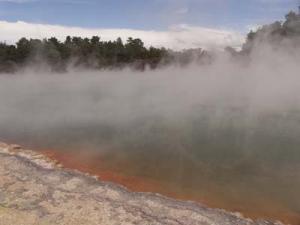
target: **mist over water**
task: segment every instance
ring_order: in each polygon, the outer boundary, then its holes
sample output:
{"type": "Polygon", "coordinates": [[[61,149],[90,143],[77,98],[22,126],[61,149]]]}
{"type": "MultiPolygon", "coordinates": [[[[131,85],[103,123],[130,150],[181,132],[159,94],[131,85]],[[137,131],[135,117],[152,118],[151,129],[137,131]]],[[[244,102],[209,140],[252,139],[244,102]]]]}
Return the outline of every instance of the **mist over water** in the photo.
{"type": "Polygon", "coordinates": [[[222,52],[214,64],[207,65],[191,65],[185,68],[173,67],[151,71],[139,72],[130,70],[93,72],[89,71],[71,71],[65,74],[53,74],[42,72],[25,72],[18,74],[0,76],[0,136],[3,141],[9,141],[47,149],[54,149],[71,153],[75,156],[80,153],[92,154],[94,162],[99,157],[107,168],[114,169],[126,175],[152,179],[161,183],[172,192],[177,192],[193,199],[215,198],[221,207],[227,207],[245,212],[265,214],[292,215],[300,219],[300,176],[300,93],[299,58],[297,51],[276,51],[266,47],[254,52],[249,62],[236,62],[222,52]]]}

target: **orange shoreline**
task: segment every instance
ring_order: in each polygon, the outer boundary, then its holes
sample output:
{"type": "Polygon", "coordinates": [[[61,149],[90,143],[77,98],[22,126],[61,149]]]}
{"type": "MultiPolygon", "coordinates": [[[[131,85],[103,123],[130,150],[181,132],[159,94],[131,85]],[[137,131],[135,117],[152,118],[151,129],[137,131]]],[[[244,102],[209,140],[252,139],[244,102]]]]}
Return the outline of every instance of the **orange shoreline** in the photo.
{"type": "MultiPolygon", "coordinates": [[[[99,164],[99,156],[97,159],[97,163],[90,159],[93,158],[78,154],[75,158],[73,154],[62,153],[57,151],[49,150],[43,150],[39,151],[51,159],[55,160],[62,164],[65,168],[74,169],[97,176],[103,181],[113,182],[124,186],[130,190],[136,192],[146,192],[159,193],[164,195],[168,197],[174,198],[180,200],[191,200],[208,206],[214,208],[222,208],[229,211],[233,211],[240,212],[246,217],[254,219],[260,219],[279,220],[287,224],[296,225],[300,225],[300,214],[280,210],[275,214],[276,210],[267,212],[257,212],[254,210],[249,210],[234,208],[227,205],[223,202],[217,199],[213,199],[210,197],[207,199],[196,199],[192,196],[188,196],[186,195],[168,191],[157,181],[145,178],[131,176],[127,176],[118,172],[108,170],[99,164]]],[[[274,208],[274,205],[269,205],[265,206],[271,209],[274,208]]]]}

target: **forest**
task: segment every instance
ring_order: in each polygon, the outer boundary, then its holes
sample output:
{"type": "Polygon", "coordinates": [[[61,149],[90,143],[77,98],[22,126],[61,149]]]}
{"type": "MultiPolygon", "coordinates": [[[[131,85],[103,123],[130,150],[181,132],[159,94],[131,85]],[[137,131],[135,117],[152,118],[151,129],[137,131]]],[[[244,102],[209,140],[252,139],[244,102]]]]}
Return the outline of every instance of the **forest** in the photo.
{"type": "MultiPolygon", "coordinates": [[[[100,69],[121,69],[125,67],[130,67],[137,70],[154,69],[175,64],[183,66],[187,65],[192,62],[200,63],[210,63],[213,59],[213,53],[202,49],[190,49],[179,51],[174,51],[164,48],[146,47],[141,39],[137,38],[128,38],[125,43],[120,37],[114,41],[102,41],[101,37],[95,36],[91,38],[73,37],[67,36],[65,40],[61,41],[54,37],[42,40],[22,38],[16,43],[13,46],[5,43],[0,43],[0,73],[13,73],[29,66],[38,67],[46,67],[55,72],[63,72],[67,71],[69,67],[91,69],[95,70],[100,69]]],[[[282,46],[287,42],[291,43],[295,48],[299,48],[300,44],[300,15],[292,11],[286,15],[284,22],[277,21],[271,24],[262,26],[258,30],[249,32],[241,50],[237,50],[230,47],[224,49],[234,57],[246,57],[250,55],[255,46],[261,43],[268,43],[276,48],[282,46]]]]}
{"type": "Polygon", "coordinates": [[[121,37],[114,41],[101,41],[101,38],[97,36],[90,38],[72,37],[68,36],[63,43],[54,37],[42,40],[22,38],[14,45],[8,45],[4,43],[0,43],[0,72],[8,73],[17,71],[28,66],[33,67],[41,66],[50,68],[53,72],[62,72],[67,71],[68,67],[91,69],[121,69],[125,67],[130,67],[139,70],[143,70],[147,68],[154,69],[160,66],[176,63],[183,65],[187,64],[193,59],[203,60],[206,53],[203,49],[191,49],[179,52],[153,47],[146,48],[142,40],[138,39],[130,38],[124,44],[121,37]]]}

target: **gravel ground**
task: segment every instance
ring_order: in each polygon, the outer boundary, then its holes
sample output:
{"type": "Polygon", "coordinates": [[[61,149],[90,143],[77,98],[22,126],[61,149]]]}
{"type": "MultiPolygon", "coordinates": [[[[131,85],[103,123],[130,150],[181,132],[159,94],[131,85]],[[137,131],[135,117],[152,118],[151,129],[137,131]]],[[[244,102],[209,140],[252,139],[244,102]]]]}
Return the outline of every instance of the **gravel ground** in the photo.
{"type": "Polygon", "coordinates": [[[179,201],[170,199],[157,194],[130,192],[125,188],[115,184],[100,181],[94,177],[79,172],[66,169],[55,162],[38,153],[29,150],[25,150],[18,146],[0,143],[0,225],[53,225],[57,224],[62,225],[230,225],[280,225],[283,223],[260,220],[254,221],[244,218],[238,213],[231,213],[218,209],[211,209],[197,203],[179,201]]]}

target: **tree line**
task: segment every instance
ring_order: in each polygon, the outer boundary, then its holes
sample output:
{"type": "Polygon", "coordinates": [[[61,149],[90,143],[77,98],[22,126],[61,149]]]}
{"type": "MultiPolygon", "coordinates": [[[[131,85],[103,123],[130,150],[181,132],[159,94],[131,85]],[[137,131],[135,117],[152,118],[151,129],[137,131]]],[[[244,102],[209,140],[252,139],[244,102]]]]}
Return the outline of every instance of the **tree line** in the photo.
{"type": "MultiPolygon", "coordinates": [[[[21,38],[16,44],[12,45],[4,43],[0,43],[0,72],[4,73],[15,72],[28,66],[46,66],[56,72],[66,72],[69,66],[82,68],[97,69],[115,69],[129,67],[140,70],[148,68],[153,69],[164,66],[174,64],[184,66],[194,62],[199,64],[212,62],[214,54],[202,49],[191,49],[180,51],[176,51],[168,50],[164,48],[146,47],[141,39],[135,38],[130,38],[124,43],[120,37],[114,41],[102,41],[100,37],[96,36],[90,38],[72,37],[68,36],[63,42],[54,37],[47,39],[33,39],[21,38]]],[[[246,58],[250,54],[257,44],[267,43],[273,46],[274,48],[285,47],[284,43],[288,42],[290,47],[300,48],[300,15],[290,11],[286,16],[283,22],[277,21],[271,24],[263,26],[256,31],[250,31],[240,51],[227,47],[226,49],[233,57],[246,58]]]]}
{"type": "Polygon", "coordinates": [[[42,63],[46,64],[56,71],[64,71],[70,63],[74,66],[79,66],[91,68],[100,68],[113,66],[116,67],[120,67],[125,64],[129,64],[146,62],[151,67],[155,67],[158,63],[166,54],[166,50],[162,48],[145,48],[144,43],[139,39],[129,38],[124,45],[120,37],[114,41],[101,41],[99,37],[95,36],[91,38],[72,37],[68,36],[63,43],[54,37],[42,40],[21,38],[15,45],[8,45],[4,43],[0,43],[0,61],[1,63],[0,70],[8,72],[24,66],[42,63]]]}
{"type": "Polygon", "coordinates": [[[276,21],[273,23],[261,26],[255,31],[251,30],[247,35],[245,42],[242,46],[241,50],[238,51],[230,47],[226,47],[225,50],[232,56],[236,59],[248,60],[252,52],[254,52],[264,46],[271,47],[274,51],[278,50],[282,51],[298,51],[300,48],[300,15],[292,11],[285,16],[285,21],[276,21]]]}
{"type": "Polygon", "coordinates": [[[251,52],[256,45],[263,44],[268,44],[274,48],[278,48],[285,47],[289,46],[295,48],[300,48],[300,15],[292,11],[285,16],[285,20],[283,22],[279,21],[260,27],[257,31],[251,31],[248,33],[246,41],[242,47],[242,52],[247,53],[251,52]]]}
{"type": "Polygon", "coordinates": [[[123,68],[128,66],[136,69],[143,70],[146,68],[154,69],[160,66],[176,63],[183,65],[188,64],[192,59],[201,60],[207,53],[201,49],[188,50],[177,52],[165,49],[165,48],[146,47],[141,39],[128,38],[125,44],[120,37],[114,41],[103,41],[97,36],[90,38],[72,37],[68,36],[63,42],[54,37],[47,39],[32,39],[22,38],[14,45],[9,45],[5,43],[0,43],[0,72],[14,72],[22,68],[29,66],[48,66],[52,71],[59,72],[65,72],[69,66],[76,67],[93,69],[114,68],[112,69],[123,68]]]}

